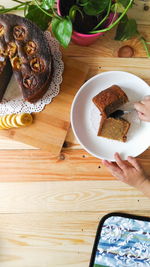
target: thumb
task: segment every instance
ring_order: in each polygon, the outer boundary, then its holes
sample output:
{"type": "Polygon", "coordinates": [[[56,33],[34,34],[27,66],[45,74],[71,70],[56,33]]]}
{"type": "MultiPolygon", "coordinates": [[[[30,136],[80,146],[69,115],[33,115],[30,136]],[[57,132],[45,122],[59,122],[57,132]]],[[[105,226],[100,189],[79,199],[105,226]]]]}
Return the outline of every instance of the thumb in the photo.
{"type": "Polygon", "coordinates": [[[146,121],[146,117],[144,113],[138,112],[138,116],[140,120],[146,121]]]}
{"type": "Polygon", "coordinates": [[[150,100],[150,95],[146,95],[143,100],[150,100]]]}
{"type": "Polygon", "coordinates": [[[140,120],[149,122],[150,121],[150,117],[149,119],[144,113],[138,112],[138,116],[140,120]]]}

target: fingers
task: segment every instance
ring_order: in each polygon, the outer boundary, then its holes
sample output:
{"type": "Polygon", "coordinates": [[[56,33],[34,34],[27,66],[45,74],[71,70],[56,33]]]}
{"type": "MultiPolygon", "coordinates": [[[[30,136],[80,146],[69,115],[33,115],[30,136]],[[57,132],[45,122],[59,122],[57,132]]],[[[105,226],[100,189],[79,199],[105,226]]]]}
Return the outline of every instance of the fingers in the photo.
{"type": "Polygon", "coordinates": [[[116,166],[115,162],[108,161],[106,160],[102,160],[102,162],[104,165],[110,169],[116,171],[114,170],[118,169],[117,164],[116,166]]]}
{"type": "Polygon", "coordinates": [[[115,153],[114,155],[116,162],[117,163],[113,162],[110,162],[106,160],[103,160],[102,163],[110,169],[115,172],[120,170],[123,171],[127,168],[127,167],[126,163],[122,160],[119,154],[120,153],[115,153]]]}
{"type": "Polygon", "coordinates": [[[146,121],[150,121],[149,120],[145,114],[140,112],[138,112],[138,116],[140,120],[146,121]]]}
{"type": "Polygon", "coordinates": [[[134,107],[138,112],[145,113],[145,105],[141,102],[135,102],[134,105],[134,107]]]}
{"type": "Polygon", "coordinates": [[[124,171],[127,167],[126,163],[122,160],[119,154],[120,153],[115,153],[114,156],[117,164],[121,169],[122,170],[124,171]]]}
{"type": "Polygon", "coordinates": [[[146,95],[148,96],[145,96],[143,100],[147,100],[150,101],[150,95],[146,95]]]}
{"type": "Polygon", "coordinates": [[[112,175],[116,177],[117,178],[122,180],[123,178],[123,173],[121,169],[117,165],[115,162],[110,162],[106,160],[102,160],[102,163],[108,168],[112,175]]]}
{"type": "Polygon", "coordinates": [[[129,155],[127,159],[129,162],[136,170],[141,171],[142,171],[142,167],[141,166],[136,159],[130,156],[129,155]]]}
{"type": "Polygon", "coordinates": [[[105,166],[109,168],[110,171],[114,173],[115,172],[119,172],[119,174],[121,170],[120,169],[115,162],[110,162],[106,160],[102,160],[102,162],[105,166]]]}

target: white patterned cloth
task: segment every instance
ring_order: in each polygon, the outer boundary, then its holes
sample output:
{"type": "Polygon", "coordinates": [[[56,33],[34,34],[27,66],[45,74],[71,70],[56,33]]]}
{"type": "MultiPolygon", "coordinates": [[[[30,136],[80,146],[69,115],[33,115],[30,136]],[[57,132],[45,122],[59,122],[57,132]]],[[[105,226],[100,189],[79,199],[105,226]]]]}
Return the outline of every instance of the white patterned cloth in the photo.
{"type": "Polygon", "coordinates": [[[114,216],[112,215],[106,219],[101,227],[101,231],[97,245],[97,248],[95,253],[95,257],[94,266],[91,267],[150,267],[150,218],[148,221],[143,219],[131,218],[123,217],[122,215],[118,216],[118,215],[114,216]]]}

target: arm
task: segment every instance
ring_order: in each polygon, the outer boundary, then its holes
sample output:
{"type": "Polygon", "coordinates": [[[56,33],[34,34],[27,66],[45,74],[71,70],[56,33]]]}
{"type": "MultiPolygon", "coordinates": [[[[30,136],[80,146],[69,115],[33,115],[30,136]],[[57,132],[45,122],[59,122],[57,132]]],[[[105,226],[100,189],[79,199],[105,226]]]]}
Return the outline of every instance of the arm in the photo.
{"type": "MultiPolygon", "coordinates": [[[[102,162],[110,171],[113,176],[127,184],[136,188],[142,192],[147,196],[150,198],[150,177],[147,176],[141,166],[136,159],[132,157],[127,157],[127,161],[123,161],[118,153],[115,153],[115,158],[116,162],[111,162],[104,160],[102,162]]],[[[150,96],[145,96],[143,100],[138,102],[134,104],[134,108],[136,109],[138,113],[139,119],[150,122],[150,96]]]]}
{"type": "Polygon", "coordinates": [[[113,176],[127,184],[136,188],[140,191],[144,193],[146,196],[150,198],[150,180],[148,176],[144,173],[144,171],[141,166],[136,159],[132,157],[128,157],[127,161],[122,160],[119,154],[117,153],[115,153],[115,158],[116,162],[111,162],[104,160],[102,162],[109,170],[113,176]]]}

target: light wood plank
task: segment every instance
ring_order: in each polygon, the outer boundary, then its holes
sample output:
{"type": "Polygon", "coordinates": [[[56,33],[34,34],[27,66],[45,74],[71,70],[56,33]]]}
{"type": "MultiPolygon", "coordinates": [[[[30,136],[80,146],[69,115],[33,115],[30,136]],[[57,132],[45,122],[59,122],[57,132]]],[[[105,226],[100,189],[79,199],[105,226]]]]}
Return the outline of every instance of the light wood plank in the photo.
{"type": "MultiPolygon", "coordinates": [[[[87,180],[114,180],[114,178],[108,171],[101,163],[99,159],[93,157],[83,150],[76,149],[78,150],[71,149],[67,150],[63,149],[59,157],[51,157],[49,153],[38,150],[22,151],[19,150],[1,151],[0,156],[0,169],[1,171],[0,182],[15,182],[50,181],[54,181],[87,180]]],[[[138,157],[145,170],[147,174],[150,174],[150,166],[149,162],[150,154],[150,150],[146,150],[145,152],[138,157]]]]}
{"type": "Polygon", "coordinates": [[[55,212],[75,212],[84,212],[97,211],[110,212],[113,210],[126,210],[130,211],[135,210],[142,210],[143,206],[145,211],[150,211],[150,200],[141,193],[135,189],[119,181],[115,180],[116,181],[79,181],[61,182],[57,182],[17,183],[2,183],[0,187],[0,214],[5,213],[39,213],[42,217],[42,213],[55,212]]]}
{"type": "Polygon", "coordinates": [[[99,214],[74,213],[70,212],[66,213],[56,213],[40,215],[38,214],[27,215],[23,214],[11,214],[0,216],[0,220],[1,228],[0,232],[1,240],[1,244],[0,263],[5,267],[13,266],[32,267],[65,266],[73,266],[77,267],[82,266],[87,266],[90,256],[98,220],[95,219],[99,214]]]}
{"type": "Polygon", "coordinates": [[[143,1],[139,0],[135,0],[133,6],[128,12],[129,17],[131,17],[135,19],[138,23],[139,24],[143,24],[150,25],[150,10],[149,8],[146,12],[144,9],[144,7],[145,5],[149,7],[150,5],[150,0],[143,1]]]}
{"type": "Polygon", "coordinates": [[[90,66],[90,70],[88,74],[87,79],[88,79],[99,73],[106,71],[126,71],[134,74],[145,80],[146,82],[150,84],[150,78],[149,74],[150,64],[150,60],[148,59],[133,58],[127,59],[129,58],[124,59],[116,58],[104,58],[100,57],[94,58],[90,56],[88,58],[86,57],[78,57],[79,60],[86,63],[90,66]]]}
{"type": "Polygon", "coordinates": [[[26,144],[12,140],[5,137],[2,137],[1,135],[0,140],[0,150],[11,150],[9,149],[15,150],[19,150],[24,149],[28,150],[33,149],[39,149],[26,144]]]}
{"type": "MultiPolygon", "coordinates": [[[[64,214],[63,212],[40,215],[38,214],[15,214],[0,215],[0,223],[1,227],[0,231],[1,241],[1,245],[0,262],[3,267],[14,267],[18,266],[27,267],[46,267],[50,266],[59,267],[57,266],[68,267],[72,266],[79,267],[87,267],[89,263],[90,258],[97,227],[99,221],[107,212],[67,212],[64,214]]],[[[132,214],[147,215],[150,213],[144,210],[140,211],[132,210],[132,214]]]]}

